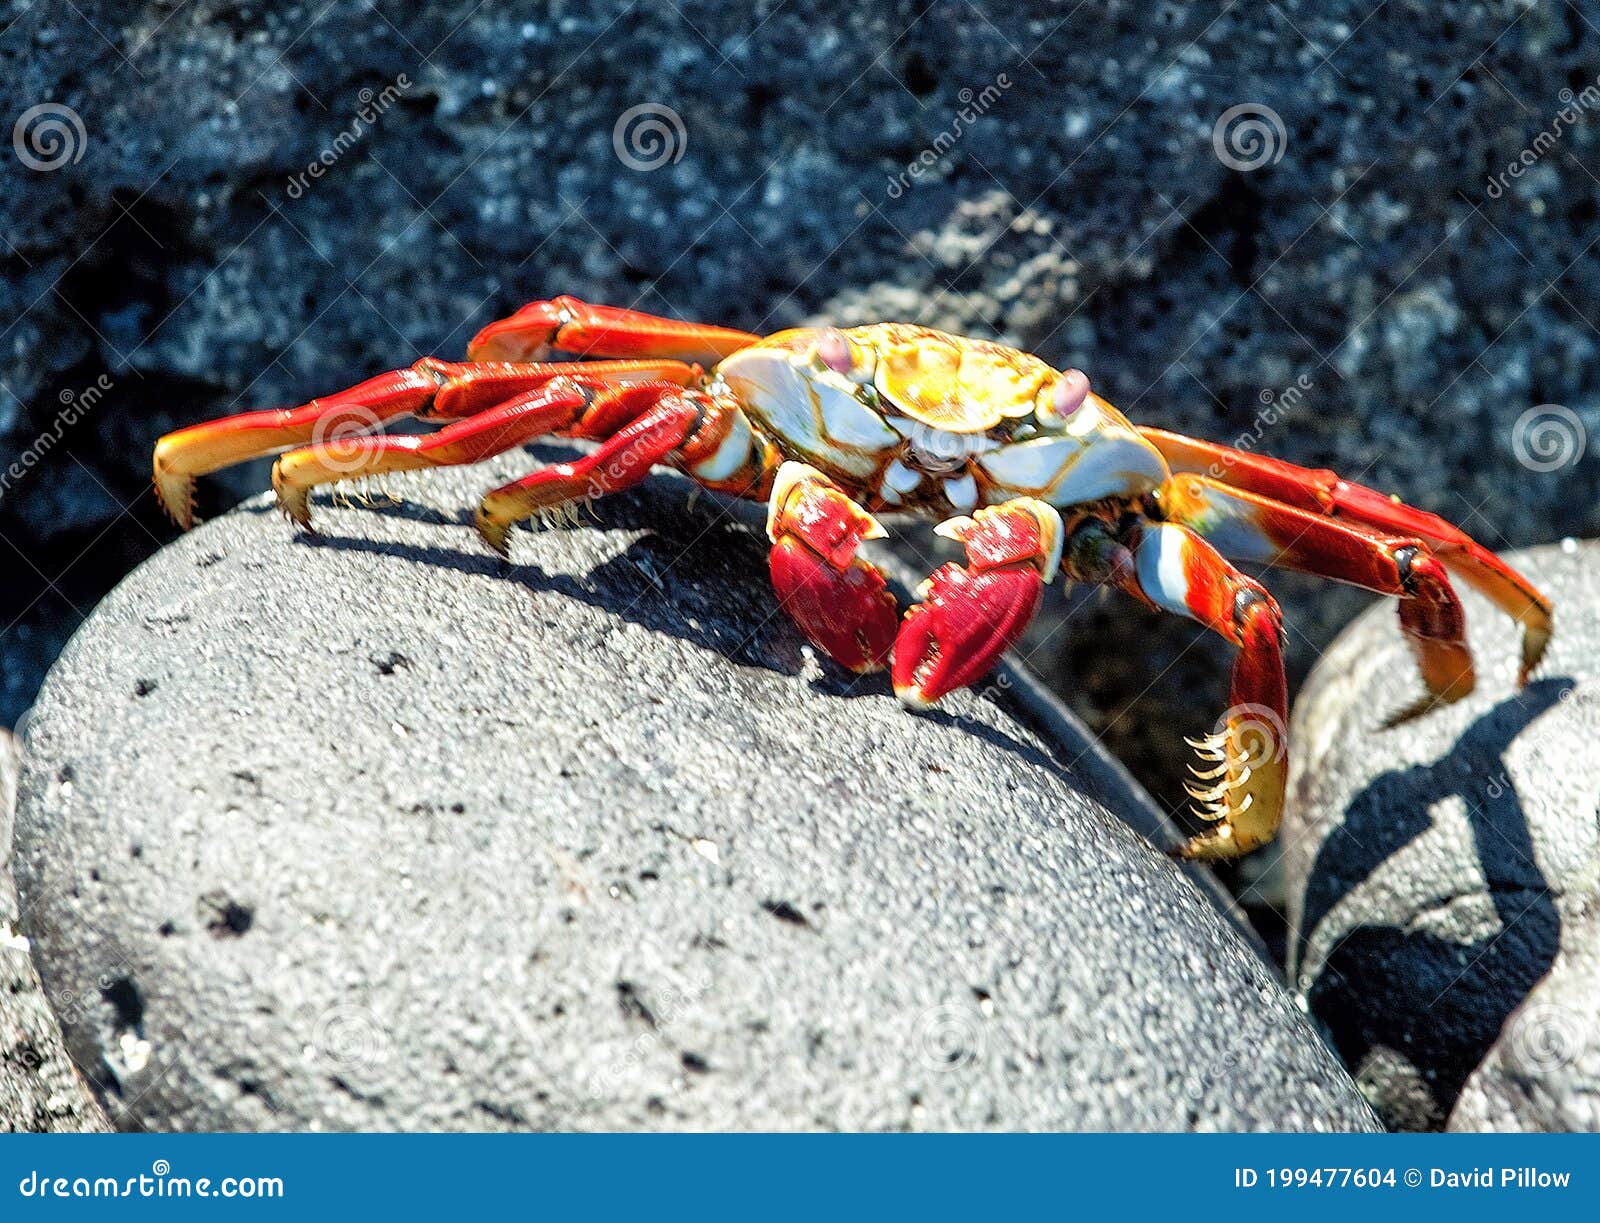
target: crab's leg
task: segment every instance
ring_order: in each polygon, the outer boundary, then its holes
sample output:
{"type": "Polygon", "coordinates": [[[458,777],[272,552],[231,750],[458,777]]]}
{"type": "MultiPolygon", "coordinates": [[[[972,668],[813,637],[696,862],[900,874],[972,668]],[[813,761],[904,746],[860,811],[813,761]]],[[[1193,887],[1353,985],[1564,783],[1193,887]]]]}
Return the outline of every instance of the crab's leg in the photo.
{"type": "Polygon", "coordinates": [[[290,409],[248,412],[184,428],[161,438],[154,451],[154,485],[163,508],[184,530],[193,525],[192,496],[195,477],[244,461],[315,441],[351,438],[376,431],[387,422],[407,416],[462,418],[542,385],[557,376],[598,378],[612,384],[655,379],[686,385],[698,376],[695,368],[674,360],[607,361],[582,363],[466,364],[423,358],[407,369],[386,372],[348,389],[290,409]]]}
{"type": "Polygon", "coordinates": [[[1437,515],[1419,510],[1369,488],[1343,480],[1330,470],[1304,468],[1279,460],[1156,429],[1143,428],[1139,432],[1159,449],[1174,472],[1193,473],[1316,514],[1342,519],[1387,536],[1416,537],[1427,543],[1441,562],[1523,626],[1519,682],[1524,683],[1542,657],[1551,635],[1552,609],[1549,600],[1521,574],[1469,536],[1437,515]]]}
{"type": "Polygon", "coordinates": [[[899,699],[913,708],[926,708],[946,694],[981,679],[1020,636],[1038,610],[1044,586],[1054,577],[1061,559],[1064,529],[1057,510],[1033,498],[1022,498],[979,510],[973,517],[949,519],[936,531],[965,545],[967,564],[944,564],[918,591],[920,602],[908,611],[894,645],[892,679],[899,699]]]}
{"type": "Polygon", "coordinates": [[[617,400],[596,406],[572,432],[576,436],[605,437],[595,451],[576,460],[550,465],[487,493],[475,513],[475,526],[488,544],[503,557],[509,558],[509,535],[512,525],[577,502],[628,489],[642,481],[656,464],[671,459],[689,467],[702,453],[702,446],[717,444],[704,435],[721,435],[727,426],[717,420],[720,407],[705,393],[672,388],[646,407],[617,400]]]}
{"type": "Polygon", "coordinates": [[[1421,538],[1381,536],[1372,530],[1303,510],[1202,477],[1188,474],[1174,476],[1155,493],[1163,518],[1190,526],[1228,556],[1249,562],[1281,565],[1400,597],[1400,621],[1432,699],[1417,708],[1458,700],[1472,690],[1475,680],[1471,655],[1465,640],[1465,615],[1444,567],[1421,538]]]}
{"type": "Polygon", "coordinates": [[[879,569],[856,554],[861,540],[882,537],[885,533],[878,522],[817,469],[791,460],[778,469],[769,499],[767,533],[772,542],[770,572],[780,604],[810,641],[842,666],[859,673],[881,670],[888,663],[899,621],[898,606],[879,569]]]}
{"type": "Polygon", "coordinates": [[[575,378],[562,377],[429,434],[338,437],[288,451],[273,465],[272,482],[281,508],[295,523],[310,530],[310,492],[321,485],[425,468],[475,463],[547,435],[565,432],[581,433],[584,419],[633,418],[668,394],[680,393],[683,388],[672,382],[652,381],[612,385],[590,376],[575,378]]]}
{"type": "Polygon", "coordinates": [[[1093,519],[1077,530],[1067,547],[1064,569],[1075,580],[1109,582],[1164,610],[1193,619],[1238,647],[1230,688],[1230,704],[1213,733],[1194,743],[1204,767],[1195,769],[1198,785],[1189,787],[1200,815],[1214,825],[1175,851],[1180,857],[1209,859],[1239,856],[1273,839],[1281,819],[1286,778],[1287,685],[1282,656],[1282,620],[1277,604],[1262,586],[1236,570],[1219,552],[1186,526],[1164,523],[1139,523],[1123,543],[1093,519]]]}
{"type": "Polygon", "coordinates": [[[671,357],[710,365],[759,340],[757,335],[732,329],[663,318],[623,308],[585,303],[567,295],[552,300],[529,303],[511,316],[485,326],[468,345],[470,360],[542,360],[551,350],[598,357],[671,357]]]}

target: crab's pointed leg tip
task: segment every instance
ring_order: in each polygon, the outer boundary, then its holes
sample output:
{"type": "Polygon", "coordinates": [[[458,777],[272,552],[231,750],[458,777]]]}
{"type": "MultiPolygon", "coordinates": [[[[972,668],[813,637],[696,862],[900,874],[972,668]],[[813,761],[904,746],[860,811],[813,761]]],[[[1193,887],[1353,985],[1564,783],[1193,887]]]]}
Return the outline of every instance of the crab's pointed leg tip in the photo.
{"type": "Polygon", "coordinates": [[[291,523],[310,533],[314,533],[311,522],[308,489],[284,479],[281,461],[273,466],[271,480],[278,506],[291,523]]]}
{"type": "Polygon", "coordinates": [[[189,531],[194,525],[194,495],[195,481],[192,477],[156,471],[153,482],[157,498],[165,514],[180,530],[189,531]]]}
{"type": "Polygon", "coordinates": [[[1385,718],[1379,725],[1379,729],[1383,731],[1391,730],[1422,717],[1435,709],[1451,703],[1432,695],[1424,695],[1408,703],[1385,718]]]}
{"type": "Polygon", "coordinates": [[[1542,663],[1551,637],[1551,630],[1547,627],[1524,626],[1524,631],[1518,675],[1518,688],[1525,687],[1542,663]]]}
{"type": "Polygon", "coordinates": [[[492,518],[481,505],[474,515],[474,526],[487,546],[508,566],[511,561],[509,525],[492,518]]]}
{"type": "Polygon", "coordinates": [[[279,508],[290,522],[309,533],[315,533],[311,522],[308,491],[290,486],[279,486],[275,480],[275,492],[279,508]]]}

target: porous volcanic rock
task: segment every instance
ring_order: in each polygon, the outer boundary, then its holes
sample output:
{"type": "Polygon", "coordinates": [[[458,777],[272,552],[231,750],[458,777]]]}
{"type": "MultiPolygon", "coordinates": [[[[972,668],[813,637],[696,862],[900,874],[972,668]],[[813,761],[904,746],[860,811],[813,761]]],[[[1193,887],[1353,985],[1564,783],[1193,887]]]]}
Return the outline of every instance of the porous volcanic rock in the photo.
{"type": "Polygon", "coordinates": [[[1043,734],[1003,682],[923,717],[899,708],[881,675],[859,681],[816,659],[771,601],[760,536],[673,477],[600,503],[580,527],[518,536],[507,573],[469,529],[477,493],[530,463],[514,455],[485,469],[396,480],[401,504],[316,509],[321,536],[296,535],[260,498],[167,547],[108,596],[60,659],[33,713],[19,812],[18,873],[46,981],[89,1000],[66,1034],[120,1124],[156,1128],[948,1128],[1365,1129],[1374,1121],[1350,1080],[1260,958],[1191,880],[1104,806],[1149,824],[1135,792],[1089,741],[1043,734]]]}
{"type": "Polygon", "coordinates": [[[11,735],[0,731],[0,1132],[61,1132],[102,1131],[108,1128],[105,1117],[66,1057],[57,1020],[45,996],[28,953],[28,941],[17,933],[18,903],[10,868],[11,823],[18,759],[17,745],[11,735]]]}
{"type": "MultiPolygon", "coordinates": [[[[1546,659],[1526,690],[1515,690],[1517,630],[1482,599],[1464,591],[1480,682],[1468,699],[1397,725],[1385,725],[1422,692],[1391,605],[1375,607],[1348,627],[1314,671],[1293,713],[1289,810],[1282,840],[1291,916],[1291,984],[1303,995],[1387,1124],[1399,1128],[1441,1128],[1464,1086],[1541,979],[1567,955],[1571,981],[1596,953],[1594,921],[1578,919],[1592,900],[1600,847],[1596,810],[1600,794],[1600,603],[1600,544],[1569,542],[1508,554],[1556,603],[1556,631],[1546,659]]],[[[1593,1040],[1593,1008],[1582,1039],[1593,1040]]],[[[1524,1119],[1535,1129],[1549,1112],[1524,1119]]]]}
{"type": "Polygon", "coordinates": [[[1595,1020],[1600,1013],[1600,902],[1591,897],[1581,912],[1571,914],[1552,968],[1511,1016],[1495,1045],[1467,1081],[1448,1123],[1451,1131],[1538,1132],[1600,1132],[1600,1031],[1595,1020]]]}

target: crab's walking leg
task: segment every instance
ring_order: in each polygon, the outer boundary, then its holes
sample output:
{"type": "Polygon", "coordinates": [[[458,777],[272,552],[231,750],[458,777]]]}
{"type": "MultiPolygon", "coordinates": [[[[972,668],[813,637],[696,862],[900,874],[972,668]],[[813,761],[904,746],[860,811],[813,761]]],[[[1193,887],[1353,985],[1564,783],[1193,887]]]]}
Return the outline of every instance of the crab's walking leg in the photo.
{"type": "Polygon", "coordinates": [[[1061,559],[1064,533],[1060,513],[1040,500],[1021,498],[943,523],[936,531],[965,545],[967,566],[950,563],[939,568],[918,591],[920,602],[908,611],[894,645],[892,677],[897,696],[910,707],[925,708],[950,692],[982,678],[1017,640],[1039,609],[1044,586],[1055,576],[1061,559]]]}
{"type": "Polygon", "coordinates": [[[760,336],[732,329],[664,318],[618,307],[589,304],[565,295],[552,300],[532,302],[509,317],[487,325],[469,343],[468,354],[471,360],[494,361],[543,360],[552,350],[597,357],[671,357],[710,365],[756,342],[760,336]]]}
{"type": "Polygon", "coordinates": [[[585,416],[625,413],[632,417],[680,388],[674,383],[655,381],[613,386],[592,377],[572,378],[561,377],[430,434],[357,436],[320,442],[286,452],[273,467],[272,482],[281,508],[298,525],[310,529],[309,495],[314,488],[325,484],[423,468],[474,463],[545,436],[570,429],[585,416]]]}
{"type": "Polygon", "coordinates": [[[1282,656],[1282,620],[1276,603],[1263,587],[1237,570],[1187,526],[1145,522],[1129,539],[1132,555],[1098,523],[1092,521],[1075,533],[1067,552],[1067,573],[1081,580],[1111,581],[1158,607],[1197,621],[1239,647],[1231,678],[1230,704],[1215,732],[1194,744],[1205,767],[1195,771],[1199,785],[1188,787],[1200,814],[1214,825],[1175,851],[1183,858],[1226,858],[1241,855],[1271,840],[1280,824],[1286,780],[1287,686],[1282,656]]]}
{"type": "Polygon", "coordinates": [[[1163,518],[1189,525],[1229,557],[1250,562],[1281,565],[1357,585],[1378,593],[1398,596],[1401,625],[1431,697],[1410,713],[1436,703],[1450,703],[1470,693],[1475,681],[1472,659],[1466,642],[1464,612],[1443,565],[1421,538],[1390,537],[1191,474],[1173,477],[1155,493],[1163,518]]]}
{"type": "MultiPolygon", "coordinates": [[[[669,460],[695,477],[701,469],[724,465],[734,468],[733,482],[702,478],[709,486],[738,488],[738,477],[751,471],[748,459],[755,445],[738,409],[704,392],[673,387],[660,392],[653,403],[616,396],[599,400],[568,433],[573,436],[603,440],[596,450],[574,461],[550,465],[487,493],[475,514],[475,525],[487,543],[503,557],[509,557],[509,533],[513,524],[572,504],[630,488],[646,478],[654,465],[669,460]]],[[[745,485],[758,478],[750,473],[745,485]]]]}
{"type": "Polygon", "coordinates": [[[791,460],[779,468],[770,494],[767,530],[771,542],[770,573],[781,606],[813,644],[843,666],[860,674],[881,670],[888,663],[899,621],[898,606],[879,569],[856,554],[861,540],[883,537],[882,526],[817,469],[791,460]]]}
{"type": "Polygon", "coordinates": [[[154,485],[163,508],[184,530],[193,525],[192,496],[195,477],[244,461],[312,442],[354,438],[379,430],[385,423],[408,416],[452,419],[467,416],[549,382],[553,377],[596,377],[612,384],[663,379],[684,386],[698,376],[695,368],[675,360],[608,361],[581,363],[506,364],[460,364],[425,357],[406,369],[387,372],[348,389],[290,409],[258,411],[222,418],[166,434],[157,444],[154,455],[154,485]]]}
{"type": "Polygon", "coordinates": [[[1519,683],[1524,683],[1540,661],[1551,635],[1552,609],[1549,600],[1522,575],[1468,535],[1436,515],[1416,509],[1369,488],[1340,479],[1330,470],[1304,468],[1279,460],[1147,427],[1139,431],[1160,450],[1173,471],[1204,475],[1219,482],[1316,514],[1344,520],[1386,536],[1415,537],[1425,542],[1442,563],[1523,626],[1519,683]]]}

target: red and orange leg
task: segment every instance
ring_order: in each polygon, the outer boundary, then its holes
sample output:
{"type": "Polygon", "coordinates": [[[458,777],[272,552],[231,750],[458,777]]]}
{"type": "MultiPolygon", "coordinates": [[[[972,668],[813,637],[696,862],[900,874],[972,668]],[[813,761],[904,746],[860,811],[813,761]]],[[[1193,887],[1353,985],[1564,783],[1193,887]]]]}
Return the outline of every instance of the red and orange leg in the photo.
{"type": "Polygon", "coordinates": [[[631,358],[668,357],[711,365],[759,340],[760,336],[733,329],[669,319],[623,308],[585,303],[567,295],[552,300],[529,303],[511,316],[484,327],[469,344],[468,357],[475,361],[542,361],[553,350],[581,356],[631,358]]]}
{"type": "Polygon", "coordinates": [[[742,331],[663,318],[621,308],[587,304],[569,296],[533,303],[482,330],[469,347],[467,364],[425,358],[406,369],[387,372],[341,392],[289,409],[248,412],[172,432],[158,442],[154,457],[155,490],[164,509],[184,530],[193,525],[194,479],[230,465],[313,443],[336,441],[378,432],[388,423],[407,416],[436,420],[460,419],[507,402],[558,377],[591,377],[614,384],[664,379],[682,386],[697,385],[702,372],[695,363],[713,363],[760,338],[742,331]],[[598,359],[584,362],[549,363],[543,359],[553,350],[598,359]]]}
{"type": "Polygon", "coordinates": [[[1465,634],[1465,614],[1444,566],[1422,538],[1386,536],[1368,528],[1305,510],[1198,475],[1174,475],[1155,495],[1164,519],[1191,527],[1226,555],[1239,560],[1288,567],[1398,597],[1401,626],[1417,662],[1429,695],[1404,714],[1460,699],[1472,691],[1476,678],[1465,634]]]}
{"type": "Polygon", "coordinates": [[[1449,569],[1522,625],[1523,635],[1518,681],[1525,684],[1542,657],[1551,636],[1552,608],[1549,601],[1535,586],[1500,558],[1444,519],[1404,504],[1367,487],[1343,480],[1330,470],[1303,468],[1283,461],[1155,429],[1141,429],[1141,433],[1160,450],[1174,472],[1195,474],[1313,515],[1339,520],[1381,536],[1419,539],[1449,569]]]}
{"type": "Polygon", "coordinates": [[[697,394],[669,381],[648,381],[614,385],[592,376],[554,378],[537,388],[452,423],[433,433],[417,435],[359,435],[318,442],[286,452],[274,465],[271,479],[281,507],[297,525],[310,529],[310,492],[323,485],[433,467],[471,464],[553,434],[604,438],[669,397],[697,394]]]}
{"type": "Polygon", "coordinates": [[[1228,707],[1213,733],[1193,743],[1203,765],[1194,770],[1199,785],[1189,787],[1197,813],[1212,825],[1175,851],[1183,858],[1218,859],[1240,856],[1273,839],[1281,820],[1287,772],[1287,686],[1282,654],[1282,619],[1276,603],[1261,585],[1239,572],[1218,551],[1186,526],[1144,521],[1119,539],[1103,524],[1092,519],[1076,528],[1067,548],[1064,570],[1075,580],[1113,584],[1149,605],[1195,620],[1237,647],[1228,707]]]}
{"type": "Polygon", "coordinates": [[[509,558],[509,533],[514,524],[535,517],[553,517],[577,503],[625,490],[643,481],[656,464],[669,461],[684,465],[693,461],[691,456],[713,443],[704,434],[715,433],[717,406],[704,392],[671,388],[657,392],[655,400],[612,394],[597,399],[588,413],[568,432],[572,435],[601,441],[595,450],[575,460],[546,466],[486,494],[473,518],[481,537],[502,557],[509,558]]]}
{"type": "Polygon", "coordinates": [[[406,369],[386,372],[348,389],[290,409],[248,412],[184,428],[161,438],[154,451],[154,484],[163,509],[185,530],[193,525],[192,493],[196,478],[227,466],[309,444],[343,443],[376,432],[388,423],[406,417],[446,420],[465,418],[543,386],[558,377],[596,379],[612,385],[650,380],[685,386],[698,379],[698,370],[678,360],[654,360],[513,364],[504,363],[464,364],[425,358],[406,369]]]}

